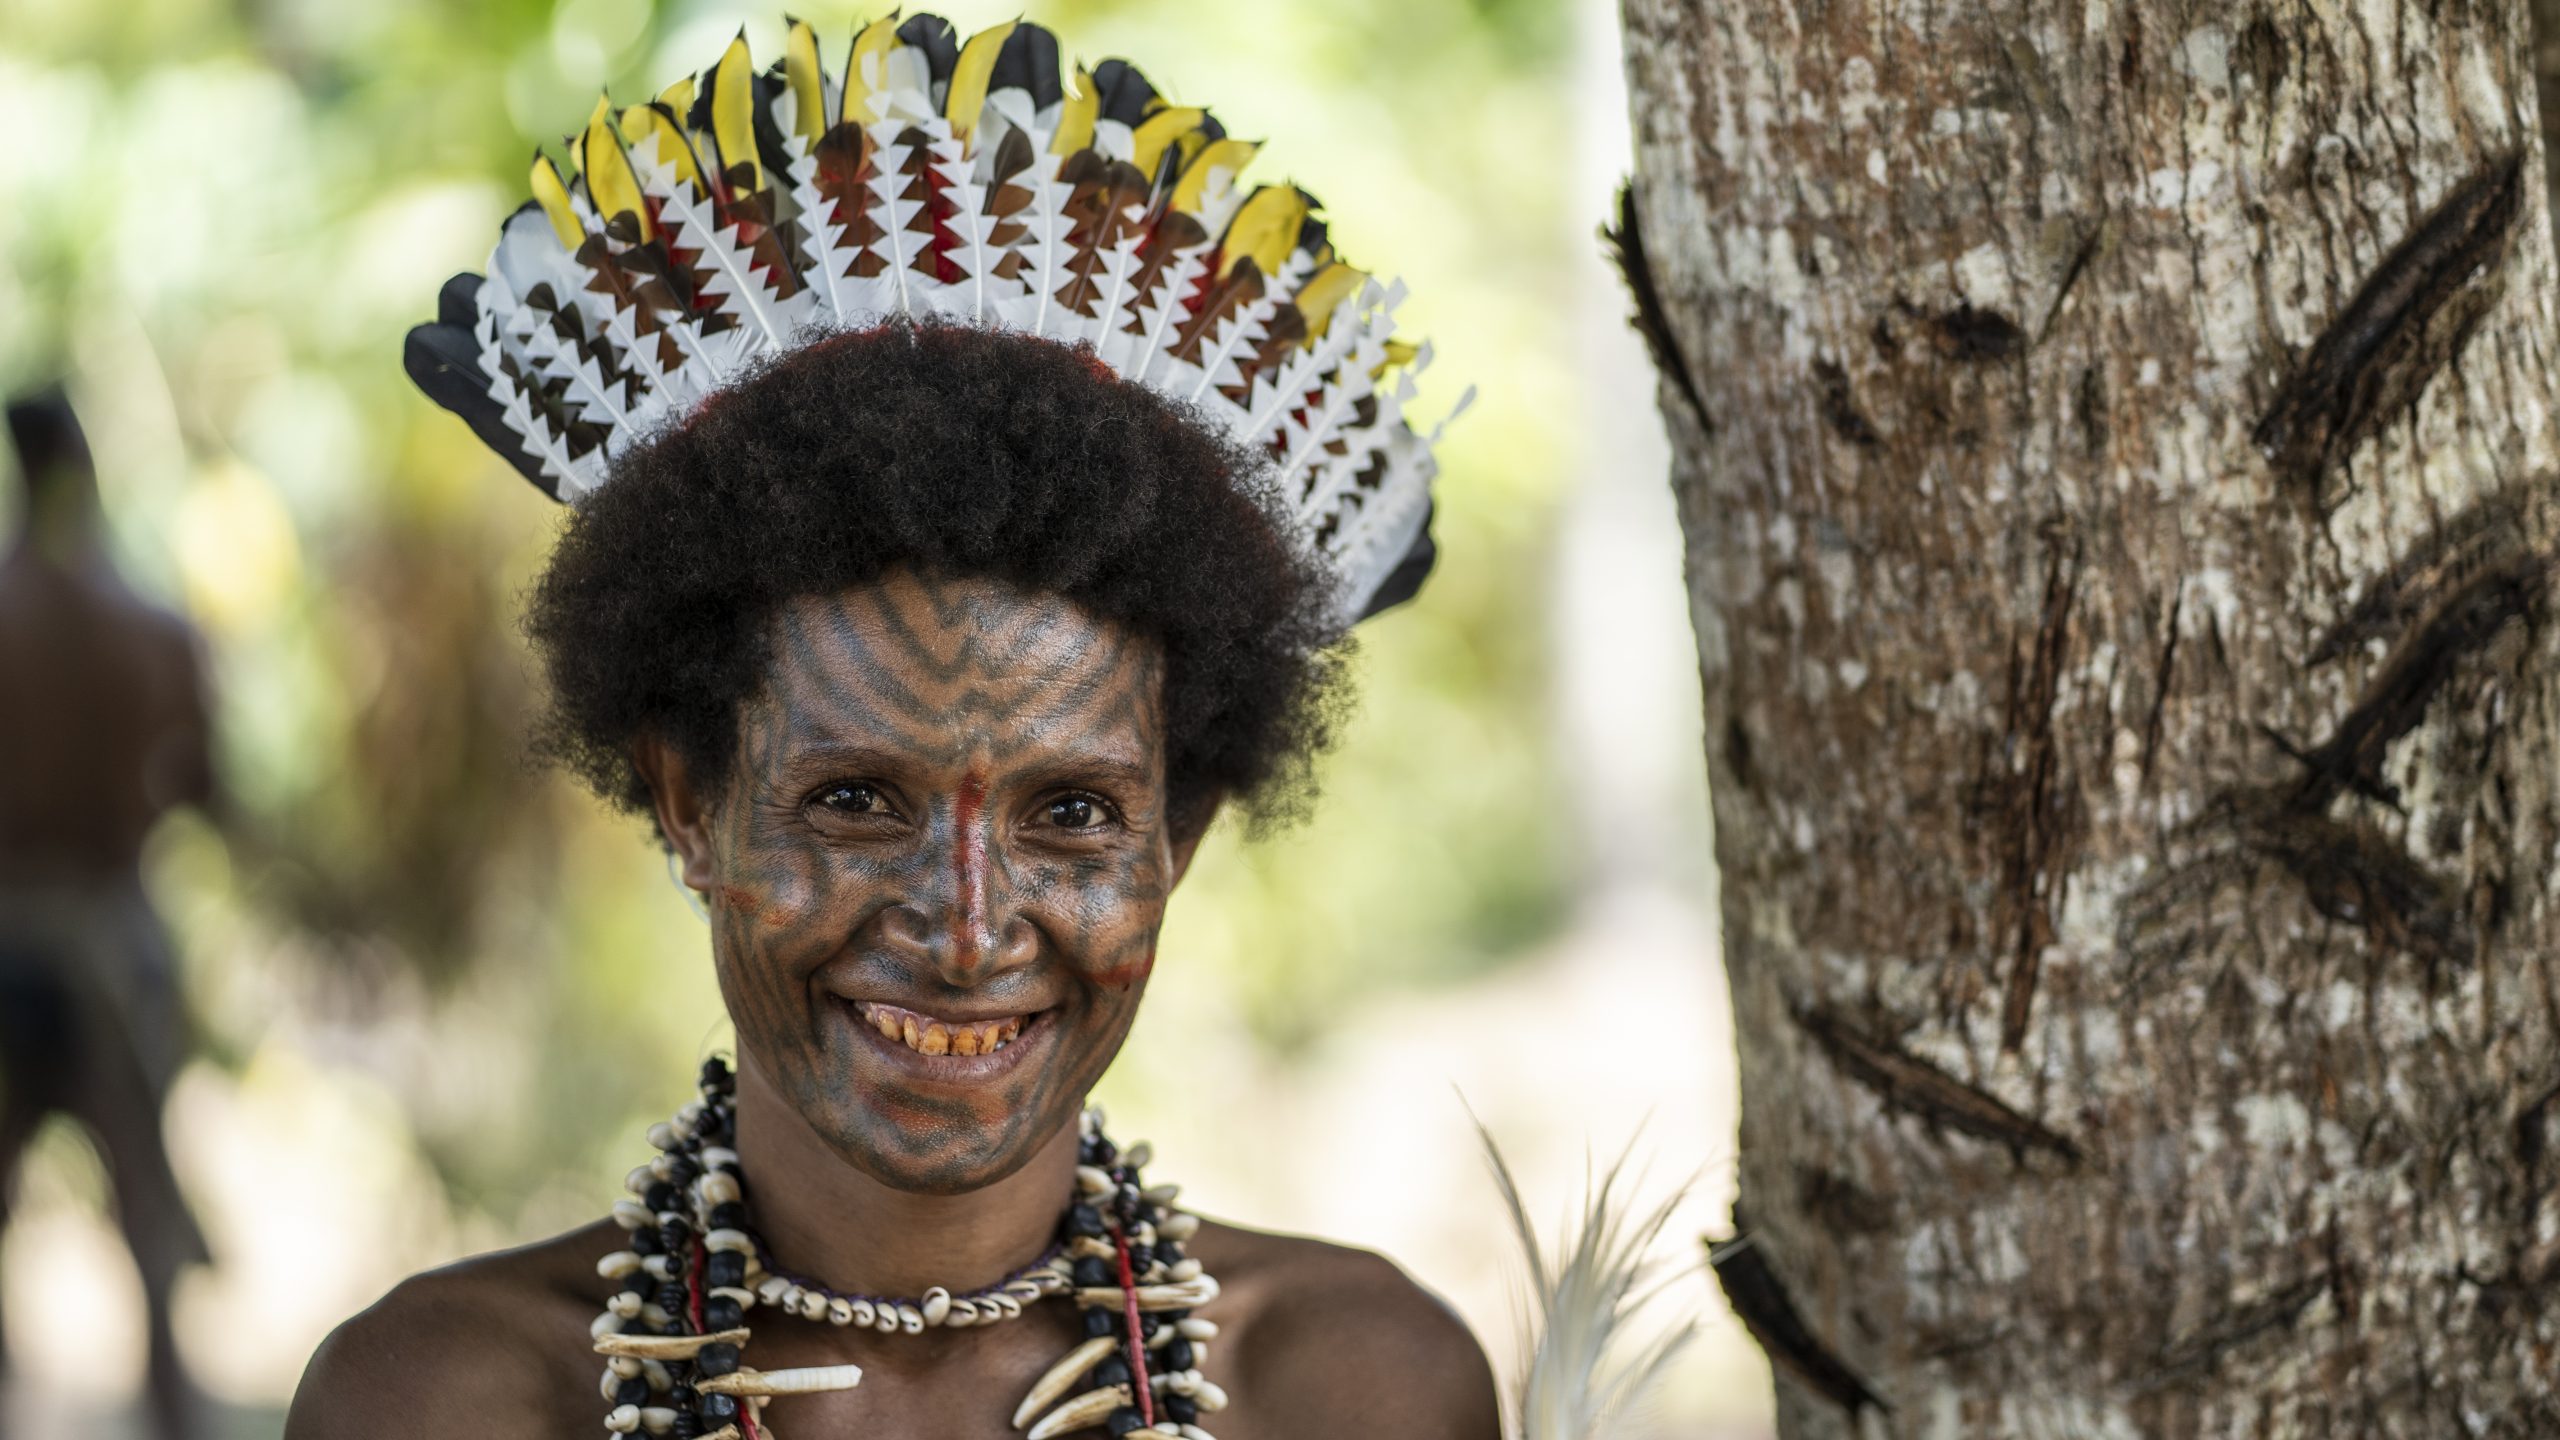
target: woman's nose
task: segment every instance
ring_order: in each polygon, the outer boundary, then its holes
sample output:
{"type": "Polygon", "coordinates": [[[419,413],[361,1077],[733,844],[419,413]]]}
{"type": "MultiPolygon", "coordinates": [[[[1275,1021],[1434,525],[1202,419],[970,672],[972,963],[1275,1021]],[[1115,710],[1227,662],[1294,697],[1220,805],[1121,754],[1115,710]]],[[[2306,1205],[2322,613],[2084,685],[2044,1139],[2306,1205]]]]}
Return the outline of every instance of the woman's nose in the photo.
{"type": "Polygon", "coordinates": [[[883,915],[883,936],[892,951],[930,970],[947,984],[963,989],[978,986],[998,975],[1030,963],[1037,953],[1037,931],[1009,905],[990,904],[973,915],[966,906],[947,899],[919,897],[918,902],[895,905],[883,915]]]}
{"type": "Polygon", "coordinates": [[[887,938],[914,958],[929,964],[946,983],[960,987],[975,986],[995,975],[1030,962],[1036,952],[1037,932],[1019,912],[1018,898],[991,843],[985,784],[973,774],[960,785],[949,812],[951,822],[935,880],[918,904],[897,907],[885,917],[887,938]]]}

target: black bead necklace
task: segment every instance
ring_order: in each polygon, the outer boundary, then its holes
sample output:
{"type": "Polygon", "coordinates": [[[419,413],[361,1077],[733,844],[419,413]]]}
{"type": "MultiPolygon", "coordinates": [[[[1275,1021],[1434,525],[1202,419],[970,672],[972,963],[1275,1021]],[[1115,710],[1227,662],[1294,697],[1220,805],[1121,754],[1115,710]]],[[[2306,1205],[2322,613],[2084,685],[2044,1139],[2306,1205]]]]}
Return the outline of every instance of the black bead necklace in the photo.
{"type": "Polygon", "coordinates": [[[1144,1142],[1121,1152],[1103,1133],[1097,1108],[1082,1115],[1076,1189],[1052,1247],[1030,1265],[992,1286],[956,1295],[939,1286],[914,1299],[841,1294],[773,1270],[769,1251],[750,1225],[734,1133],[734,1076],[717,1056],[703,1064],[699,1096],[649,1132],[661,1154],[628,1177],[633,1197],[616,1203],[613,1217],[628,1233],[626,1247],[599,1260],[599,1272],[620,1286],[592,1328],[595,1351],[606,1359],[607,1431],[697,1440],[776,1440],[762,1412],[773,1396],[853,1389],[861,1374],[852,1364],[761,1372],[745,1364],[749,1312],[763,1307],[782,1317],[897,1333],[1000,1323],[1050,1295],[1071,1295],[1080,1312],[1084,1339],[1044,1373],[1012,1416],[1028,1440],[1051,1440],[1089,1429],[1138,1440],[1214,1440],[1196,1421],[1226,1405],[1225,1392],[1201,1372],[1216,1325],[1189,1312],[1217,1296],[1218,1285],[1184,1249],[1200,1220],[1174,1207],[1178,1186],[1143,1186],[1139,1172],[1150,1156],[1144,1142]]]}

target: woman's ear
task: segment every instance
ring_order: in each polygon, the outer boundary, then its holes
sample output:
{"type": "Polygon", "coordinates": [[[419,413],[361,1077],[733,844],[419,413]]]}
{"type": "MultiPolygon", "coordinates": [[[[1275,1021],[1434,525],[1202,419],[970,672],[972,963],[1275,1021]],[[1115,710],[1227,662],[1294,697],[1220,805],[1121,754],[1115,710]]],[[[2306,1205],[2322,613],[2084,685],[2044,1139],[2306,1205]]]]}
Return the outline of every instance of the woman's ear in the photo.
{"type": "Polygon", "coordinates": [[[633,743],[632,762],[648,789],[661,834],[678,859],[682,882],[689,888],[706,895],[715,883],[709,832],[710,813],[706,799],[696,787],[681,754],[654,736],[644,736],[633,743]]]}

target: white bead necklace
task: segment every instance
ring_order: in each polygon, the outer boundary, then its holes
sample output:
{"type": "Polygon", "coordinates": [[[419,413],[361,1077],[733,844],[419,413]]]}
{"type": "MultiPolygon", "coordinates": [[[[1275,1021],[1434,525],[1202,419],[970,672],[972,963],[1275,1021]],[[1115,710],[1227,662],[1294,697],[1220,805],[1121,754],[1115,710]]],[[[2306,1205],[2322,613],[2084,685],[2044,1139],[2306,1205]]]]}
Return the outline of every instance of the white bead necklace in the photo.
{"type": "Polygon", "coordinates": [[[1102,1134],[1099,1110],[1082,1116],[1076,1193],[1061,1218],[1058,1243],[1031,1264],[991,1286],[960,1293],[938,1286],[913,1299],[845,1294],[777,1272],[748,1219],[734,1135],[734,1081],[726,1062],[714,1057],[703,1066],[699,1096],[649,1133],[661,1154],[629,1175],[631,1198],[616,1202],[613,1218],[629,1233],[627,1245],[598,1261],[599,1273],[620,1285],[592,1327],[595,1352],[607,1358],[602,1383],[610,1435],[642,1433],[678,1440],[776,1440],[762,1412],[773,1396],[851,1390],[862,1372],[851,1364],[761,1372],[744,1364],[749,1311],[892,1334],[1003,1323],[1050,1296],[1070,1296],[1080,1312],[1085,1338],[1037,1380],[1012,1417],[1027,1440],[1050,1440],[1089,1428],[1136,1440],[1215,1440],[1195,1422],[1226,1407],[1227,1396],[1201,1369],[1217,1325],[1189,1313],[1219,1294],[1215,1280],[1183,1252],[1200,1219],[1173,1206],[1178,1186],[1142,1186],[1138,1172],[1150,1157],[1143,1142],[1122,1153],[1102,1134]]]}

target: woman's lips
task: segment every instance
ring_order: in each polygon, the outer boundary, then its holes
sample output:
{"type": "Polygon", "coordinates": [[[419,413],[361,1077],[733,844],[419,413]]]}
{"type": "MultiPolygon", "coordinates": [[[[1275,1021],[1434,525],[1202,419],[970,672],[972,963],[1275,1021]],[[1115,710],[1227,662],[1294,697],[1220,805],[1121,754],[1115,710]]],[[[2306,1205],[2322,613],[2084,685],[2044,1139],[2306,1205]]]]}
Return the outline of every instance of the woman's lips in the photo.
{"type": "Polygon", "coordinates": [[[837,1002],[848,1024],[863,1033],[862,1040],[896,1071],[915,1081],[977,1083],[991,1081],[1021,1066],[1051,1028],[1052,1011],[1044,1010],[1006,1016],[956,1020],[883,1003],[839,998],[837,1002]]]}

